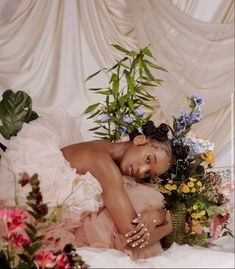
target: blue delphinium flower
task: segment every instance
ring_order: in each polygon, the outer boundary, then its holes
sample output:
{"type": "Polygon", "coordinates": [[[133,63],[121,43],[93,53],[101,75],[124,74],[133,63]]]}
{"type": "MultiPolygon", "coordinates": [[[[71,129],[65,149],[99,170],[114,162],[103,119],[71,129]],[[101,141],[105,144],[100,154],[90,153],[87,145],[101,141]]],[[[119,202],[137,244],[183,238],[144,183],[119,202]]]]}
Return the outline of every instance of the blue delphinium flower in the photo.
{"type": "Polygon", "coordinates": [[[194,92],[192,95],[192,97],[191,97],[194,101],[196,105],[196,109],[200,109],[202,105],[204,105],[205,102],[204,101],[198,94],[194,92]]]}
{"type": "Polygon", "coordinates": [[[123,118],[123,122],[129,124],[133,122],[133,119],[132,118],[128,116],[124,116],[123,118]]]}
{"type": "Polygon", "coordinates": [[[120,131],[121,135],[124,135],[126,132],[127,134],[127,127],[120,125],[121,126],[117,126],[117,128],[116,128],[119,133],[120,131]]]}
{"type": "Polygon", "coordinates": [[[103,114],[102,117],[102,121],[104,122],[108,122],[110,120],[110,116],[106,114],[103,114]]]}
{"type": "Polygon", "coordinates": [[[139,107],[135,109],[135,113],[136,113],[138,117],[142,117],[144,113],[142,109],[139,107]]]}
{"type": "Polygon", "coordinates": [[[197,112],[193,112],[191,115],[191,118],[193,122],[193,123],[198,122],[202,119],[202,115],[201,115],[200,111],[195,111],[197,112]]]}

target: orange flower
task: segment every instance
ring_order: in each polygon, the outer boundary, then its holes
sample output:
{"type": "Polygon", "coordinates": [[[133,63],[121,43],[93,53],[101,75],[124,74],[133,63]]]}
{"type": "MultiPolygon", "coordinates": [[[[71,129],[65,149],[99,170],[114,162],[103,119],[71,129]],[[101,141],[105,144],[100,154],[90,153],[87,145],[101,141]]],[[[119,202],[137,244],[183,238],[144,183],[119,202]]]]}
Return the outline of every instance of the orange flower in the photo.
{"type": "Polygon", "coordinates": [[[203,160],[207,162],[207,164],[212,164],[215,160],[214,154],[211,152],[206,152],[208,153],[204,153],[199,156],[203,159],[203,160]]]}
{"type": "Polygon", "coordinates": [[[181,187],[181,191],[184,193],[188,193],[190,190],[188,186],[186,184],[182,184],[181,187]]]}

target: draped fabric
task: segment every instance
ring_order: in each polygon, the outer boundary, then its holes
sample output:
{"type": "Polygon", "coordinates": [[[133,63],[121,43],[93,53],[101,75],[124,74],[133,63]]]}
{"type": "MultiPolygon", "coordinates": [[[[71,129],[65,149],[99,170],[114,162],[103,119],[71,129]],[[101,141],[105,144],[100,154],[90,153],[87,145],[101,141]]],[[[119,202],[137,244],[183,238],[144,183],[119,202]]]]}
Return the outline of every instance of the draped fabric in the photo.
{"type": "MultiPolygon", "coordinates": [[[[107,85],[107,79],[104,75],[99,78],[94,78],[90,83],[85,83],[85,78],[90,74],[101,68],[112,65],[119,54],[110,44],[116,43],[129,49],[137,49],[149,45],[159,64],[165,67],[169,71],[156,73],[164,82],[161,87],[149,89],[158,98],[154,105],[155,113],[153,118],[156,123],[163,122],[172,123],[172,115],[177,115],[182,107],[186,105],[185,97],[190,96],[192,92],[197,92],[205,99],[206,104],[203,108],[204,119],[194,127],[193,131],[198,135],[212,141],[216,144],[215,152],[218,165],[230,166],[233,161],[231,156],[232,148],[232,111],[234,87],[234,0],[215,1],[193,0],[186,1],[182,0],[70,0],[51,1],[43,0],[1,0],[0,5],[0,93],[7,89],[23,90],[30,94],[33,100],[33,109],[40,113],[51,113],[61,108],[72,114],[75,118],[79,116],[89,104],[94,103],[103,97],[91,93],[86,89],[90,86],[101,87],[107,85]]],[[[92,134],[88,132],[89,121],[83,118],[85,139],[92,139],[92,134]]]]}

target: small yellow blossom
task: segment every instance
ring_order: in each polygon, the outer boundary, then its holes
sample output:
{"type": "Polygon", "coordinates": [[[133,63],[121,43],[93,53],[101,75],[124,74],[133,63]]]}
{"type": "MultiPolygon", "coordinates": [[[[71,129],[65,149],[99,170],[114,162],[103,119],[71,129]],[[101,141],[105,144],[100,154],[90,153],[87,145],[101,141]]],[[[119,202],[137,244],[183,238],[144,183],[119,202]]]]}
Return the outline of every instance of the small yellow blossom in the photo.
{"type": "Polygon", "coordinates": [[[194,192],[192,193],[196,192],[196,189],[195,188],[192,188],[191,192],[194,192]]]}
{"type": "Polygon", "coordinates": [[[189,180],[195,182],[198,180],[192,177],[190,177],[189,180]]]}
{"type": "Polygon", "coordinates": [[[202,182],[201,181],[197,181],[197,183],[196,184],[201,187],[202,186],[202,182]]]}
{"type": "Polygon", "coordinates": [[[205,160],[207,164],[212,164],[215,160],[215,158],[212,152],[210,152],[206,153],[200,154],[200,157],[204,160],[205,160]]]}
{"type": "Polygon", "coordinates": [[[163,187],[160,187],[159,189],[161,193],[168,193],[170,192],[163,187]]]}
{"type": "Polygon", "coordinates": [[[201,216],[204,216],[206,213],[205,209],[204,211],[203,209],[200,213],[201,216]]]}
{"type": "Polygon", "coordinates": [[[195,225],[199,222],[198,221],[193,219],[192,222],[193,225],[195,225]]]}
{"type": "Polygon", "coordinates": [[[194,182],[191,181],[186,184],[190,187],[193,187],[194,186],[194,182]]]}
{"type": "Polygon", "coordinates": [[[181,189],[183,193],[187,193],[191,190],[189,188],[186,184],[182,184],[184,185],[181,185],[181,189]]]}
{"type": "Polygon", "coordinates": [[[168,183],[172,184],[173,182],[172,178],[171,180],[168,181],[168,183]]]}
{"type": "Polygon", "coordinates": [[[201,214],[199,213],[193,213],[191,214],[192,218],[196,219],[200,219],[201,218],[201,214]]]}
{"type": "Polygon", "coordinates": [[[194,210],[197,210],[198,209],[198,205],[194,204],[193,207],[194,210]]]}
{"type": "Polygon", "coordinates": [[[165,188],[170,191],[175,190],[176,189],[176,185],[175,184],[173,185],[166,184],[165,188]]]}

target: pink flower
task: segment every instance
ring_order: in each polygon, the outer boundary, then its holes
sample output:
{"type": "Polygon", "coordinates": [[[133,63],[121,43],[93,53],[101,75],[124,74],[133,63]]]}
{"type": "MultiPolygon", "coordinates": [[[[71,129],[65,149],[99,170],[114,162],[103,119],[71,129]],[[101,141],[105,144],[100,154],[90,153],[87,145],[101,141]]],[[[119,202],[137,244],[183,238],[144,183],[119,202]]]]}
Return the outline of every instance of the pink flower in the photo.
{"type": "Polygon", "coordinates": [[[29,239],[23,235],[22,234],[12,233],[10,237],[13,242],[14,243],[16,247],[22,247],[20,246],[25,245],[29,243],[29,239]]]}
{"type": "Polygon", "coordinates": [[[68,260],[66,255],[62,254],[61,254],[59,255],[58,255],[56,260],[57,264],[60,268],[68,269],[72,267],[68,264],[68,260]]]}
{"type": "Polygon", "coordinates": [[[4,209],[0,211],[0,218],[2,218],[4,222],[8,223],[7,224],[7,226],[8,232],[9,232],[17,228],[22,229],[23,222],[28,216],[27,212],[20,210],[16,208],[12,210],[4,209]]]}
{"type": "Polygon", "coordinates": [[[35,262],[37,266],[43,268],[41,269],[48,268],[53,268],[56,264],[55,258],[56,258],[53,254],[52,252],[48,251],[41,251],[36,255],[35,260],[35,262]]]}
{"type": "Polygon", "coordinates": [[[226,216],[218,215],[213,219],[211,224],[210,227],[210,233],[212,237],[218,237],[222,228],[223,228],[223,226],[227,221],[229,217],[229,215],[228,214],[224,215],[226,216]]]}
{"type": "Polygon", "coordinates": [[[203,233],[203,229],[201,225],[200,224],[200,223],[195,224],[197,225],[193,225],[192,230],[194,233],[195,231],[195,234],[201,235],[203,233]]]}

